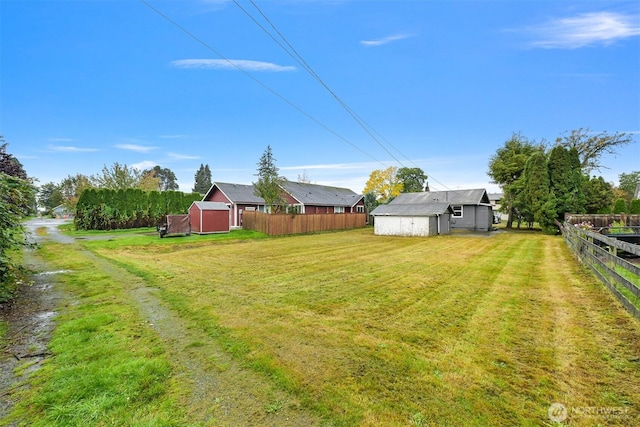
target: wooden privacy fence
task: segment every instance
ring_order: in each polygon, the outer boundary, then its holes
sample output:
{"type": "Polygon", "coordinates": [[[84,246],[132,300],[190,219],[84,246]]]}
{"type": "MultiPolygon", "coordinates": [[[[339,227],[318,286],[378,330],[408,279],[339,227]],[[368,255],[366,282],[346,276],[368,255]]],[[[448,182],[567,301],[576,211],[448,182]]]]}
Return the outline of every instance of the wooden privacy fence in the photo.
{"type": "Polygon", "coordinates": [[[323,231],[340,230],[358,228],[364,227],[366,223],[366,213],[324,214],[299,214],[295,215],[285,214],[268,214],[256,211],[248,211],[244,210],[242,219],[243,223],[243,228],[259,231],[271,235],[283,235],[307,233],[323,231]]]}
{"type": "Polygon", "coordinates": [[[634,215],[620,214],[565,214],[565,221],[571,224],[591,223],[596,228],[611,226],[614,222],[622,223],[627,226],[640,226],[640,215],[632,214],[634,215]]]}
{"type": "Polygon", "coordinates": [[[625,292],[633,299],[640,302],[640,267],[618,256],[618,251],[624,251],[631,256],[640,257],[640,246],[602,235],[589,230],[580,228],[565,221],[563,228],[563,234],[566,242],[578,258],[594,272],[613,294],[632,315],[640,320],[640,309],[625,296],[625,292]]]}

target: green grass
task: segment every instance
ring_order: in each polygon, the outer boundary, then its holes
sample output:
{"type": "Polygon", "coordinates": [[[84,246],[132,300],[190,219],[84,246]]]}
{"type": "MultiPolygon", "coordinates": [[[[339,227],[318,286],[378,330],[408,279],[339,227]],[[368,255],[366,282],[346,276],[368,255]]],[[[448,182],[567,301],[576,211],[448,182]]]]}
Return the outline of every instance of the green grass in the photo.
{"type": "Polygon", "coordinates": [[[370,229],[345,232],[249,241],[244,244],[149,246],[140,251],[138,246],[109,246],[103,242],[89,242],[87,246],[124,266],[160,289],[162,297],[187,322],[203,330],[245,366],[264,374],[335,425],[486,424],[539,425],[548,421],[546,410],[556,400],[570,406],[627,406],[636,409],[640,403],[640,374],[637,361],[639,329],[594,277],[583,272],[560,238],[525,232],[501,234],[492,238],[453,236],[424,239],[374,236],[370,229]],[[613,357],[603,362],[602,353],[613,357]]]}
{"type": "Polygon", "coordinates": [[[33,376],[31,386],[22,392],[20,400],[10,416],[4,421],[33,426],[142,425],[187,425],[184,413],[170,394],[172,369],[166,358],[164,346],[131,304],[114,278],[100,271],[80,252],[67,246],[47,244],[38,252],[55,268],[72,271],[62,277],[65,292],[69,293],[71,301],[56,319],[57,327],[48,348],[53,355],[33,376]]]}
{"type": "MultiPolygon", "coordinates": [[[[223,238],[200,236],[166,239],[134,235],[112,240],[80,241],[82,245],[147,284],[181,321],[189,335],[176,346],[160,340],[149,327],[113,271],[105,271],[78,250],[65,251],[63,259],[54,255],[61,247],[46,248],[47,258],[59,268],[75,271],[64,276],[65,285],[80,302],[67,306],[51,345],[55,357],[35,375],[34,387],[26,394],[17,414],[40,425],[65,424],[178,425],[186,419],[200,426],[233,395],[239,398],[249,390],[264,403],[246,410],[246,423],[271,424],[274,417],[304,408],[316,415],[316,424],[342,426],[471,425],[552,425],[546,411],[556,401],[570,407],[625,407],[636,420],[640,406],[640,327],[593,276],[575,260],[561,238],[526,231],[501,233],[489,238],[463,235],[416,238],[376,236],[368,229],[290,237],[253,239],[233,232],[223,238]],[[186,367],[173,360],[199,360],[211,370],[235,379],[205,407],[193,407],[188,398],[191,384],[177,382],[186,367]],[[283,395],[260,386],[266,382],[287,393],[283,395]],[[220,357],[213,348],[222,348],[231,359],[220,357]],[[242,372],[254,372],[253,376],[239,378],[242,372]]],[[[571,425],[592,425],[594,420],[572,415],[571,425]]],[[[595,420],[608,425],[629,425],[629,419],[595,420]]]]}

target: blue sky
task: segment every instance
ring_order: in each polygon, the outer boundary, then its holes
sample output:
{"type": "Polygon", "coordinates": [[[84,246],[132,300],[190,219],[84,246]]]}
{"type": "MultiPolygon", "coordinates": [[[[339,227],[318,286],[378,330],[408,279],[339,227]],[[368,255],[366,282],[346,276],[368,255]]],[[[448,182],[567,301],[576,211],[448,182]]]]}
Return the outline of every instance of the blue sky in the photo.
{"type": "Polygon", "coordinates": [[[282,175],[293,181],[304,175],[313,183],[348,187],[360,194],[371,171],[392,166],[421,167],[429,176],[431,189],[487,188],[490,192],[499,190],[486,175],[490,156],[516,131],[533,140],[552,140],[573,129],[633,133],[635,142],[619,150],[619,156],[605,156],[600,174],[615,184],[619,173],[640,170],[640,4],[636,1],[439,1],[242,0],[120,1],[3,0],[0,4],[0,133],[9,144],[8,151],[22,162],[28,174],[44,185],[78,173],[93,175],[116,162],[140,168],[167,167],[176,173],[182,191],[191,191],[199,164],[209,164],[214,181],[244,183],[255,181],[256,163],[269,144],[282,175]]]}

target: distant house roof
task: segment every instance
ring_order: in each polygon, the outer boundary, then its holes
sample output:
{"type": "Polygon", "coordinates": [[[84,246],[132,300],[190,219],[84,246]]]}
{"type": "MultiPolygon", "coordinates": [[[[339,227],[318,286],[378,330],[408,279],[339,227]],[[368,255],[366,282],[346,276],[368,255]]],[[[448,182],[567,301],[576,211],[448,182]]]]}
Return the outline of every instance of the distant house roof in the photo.
{"type": "MultiPolygon", "coordinates": [[[[371,213],[372,216],[429,216],[440,215],[446,213],[453,213],[453,211],[450,204],[445,202],[428,202],[426,203],[392,203],[380,205],[374,209],[371,213]]],[[[398,199],[396,198],[394,202],[398,199]]]]}
{"type": "Polygon", "coordinates": [[[253,204],[264,205],[265,203],[264,199],[254,194],[254,185],[237,184],[216,182],[211,187],[203,199],[205,201],[216,186],[227,198],[229,200],[235,203],[246,204],[253,204]]]}
{"type": "Polygon", "coordinates": [[[285,181],[282,186],[283,189],[302,204],[309,206],[317,205],[322,206],[341,206],[350,207],[355,205],[365,196],[357,194],[350,189],[344,188],[297,182],[289,181],[285,181]]]}
{"type": "MultiPolygon", "coordinates": [[[[285,181],[282,186],[285,191],[302,204],[309,206],[355,206],[364,196],[357,194],[350,189],[289,181],[285,181]]],[[[254,194],[254,185],[224,183],[216,182],[211,187],[202,200],[208,199],[212,191],[217,187],[228,199],[234,203],[247,204],[254,204],[265,205],[264,199],[254,194]]]]}
{"type": "Polygon", "coordinates": [[[489,200],[492,201],[500,201],[502,198],[503,200],[504,194],[502,193],[488,193],[489,200]]]}
{"type": "Polygon", "coordinates": [[[454,205],[474,205],[489,204],[490,202],[487,192],[483,189],[470,189],[468,190],[459,190],[437,191],[410,193],[402,193],[393,200],[390,204],[422,204],[432,202],[439,202],[448,203],[454,205]]]}
{"type": "Polygon", "coordinates": [[[221,202],[216,202],[194,201],[192,204],[197,206],[200,210],[229,210],[229,208],[225,203],[221,202]]]}

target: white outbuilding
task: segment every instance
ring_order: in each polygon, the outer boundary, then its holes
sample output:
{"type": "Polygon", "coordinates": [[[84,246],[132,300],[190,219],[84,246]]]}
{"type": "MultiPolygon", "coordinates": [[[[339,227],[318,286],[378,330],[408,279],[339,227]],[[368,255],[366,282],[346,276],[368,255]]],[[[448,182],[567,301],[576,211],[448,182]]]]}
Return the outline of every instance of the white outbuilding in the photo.
{"type": "Polygon", "coordinates": [[[429,236],[450,233],[450,222],[451,216],[454,212],[450,204],[445,202],[432,202],[416,204],[414,203],[402,203],[402,194],[391,203],[378,206],[370,213],[374,220],[374,235],[381,235],[406,236],[429,236]]]}

